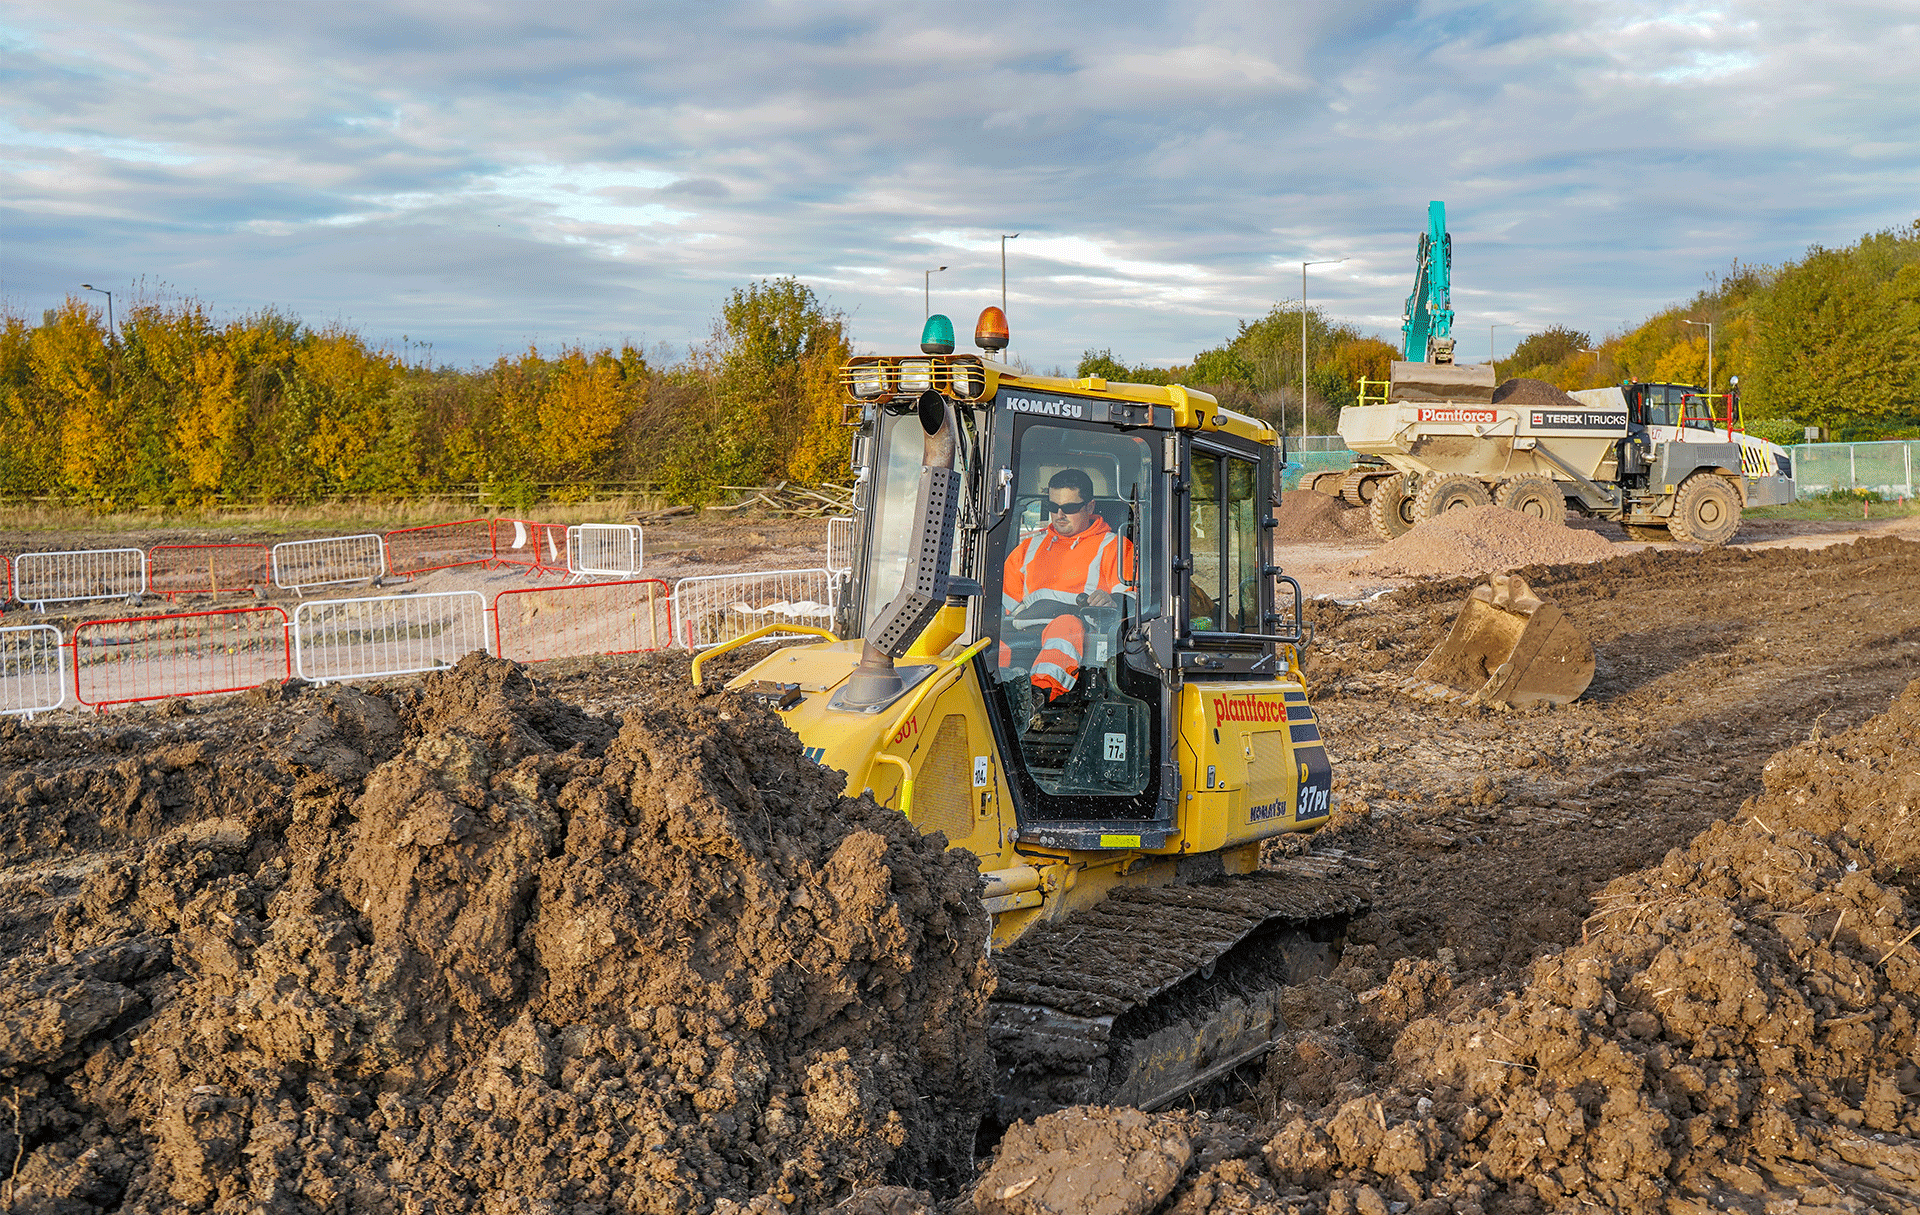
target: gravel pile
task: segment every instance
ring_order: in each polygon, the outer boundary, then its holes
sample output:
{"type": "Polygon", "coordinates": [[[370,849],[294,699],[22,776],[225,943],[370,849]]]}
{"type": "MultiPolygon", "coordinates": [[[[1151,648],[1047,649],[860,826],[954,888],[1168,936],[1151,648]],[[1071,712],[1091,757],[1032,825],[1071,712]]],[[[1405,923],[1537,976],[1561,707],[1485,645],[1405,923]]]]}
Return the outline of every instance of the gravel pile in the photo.
{"type": "Polygon", "coordinates": [[[1571,529],[1556,521],[1544,520],[1493,505],[1456,510],[1423,522],[1405,534],[1381,546],[1348,569],[1349,576],[1377,575],[1419,577],[1477,576],[1514,570],[1528,565],[1585,562],[1607,559],[1618,552],[1612,542],[1594,532],[1571,529]]]}

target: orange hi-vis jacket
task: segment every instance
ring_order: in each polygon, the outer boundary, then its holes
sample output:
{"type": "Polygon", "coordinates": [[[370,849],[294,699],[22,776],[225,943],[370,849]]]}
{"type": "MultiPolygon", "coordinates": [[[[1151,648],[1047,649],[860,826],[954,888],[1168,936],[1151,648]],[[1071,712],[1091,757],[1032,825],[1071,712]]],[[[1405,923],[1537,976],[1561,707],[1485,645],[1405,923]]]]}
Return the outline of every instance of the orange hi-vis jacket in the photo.
{"type": "MultiPolygon", "coordinates": [[[[1062,537],[1051,525],[1025,538],[1009,555],[1003,567],[1003,614],[1009,617],[1033,602],[1052,601],[1063,611],[1042,630],[1042,647],[1029,676],[1032,682],[1048,691],[1050,699],[1071,690],[1076,683],[1084,645],[1085,623],[1076,613],[1080,595],[1098,590],[1114,596],[1127,589],[1127,577],[1133,572],[1133,543],[1118,536],[1098,514],[1088,527],[1073,537],[1062,537]]],[[[1002,666],[1012,661],[1009,649],[1001,646],[1002,666]]]]}

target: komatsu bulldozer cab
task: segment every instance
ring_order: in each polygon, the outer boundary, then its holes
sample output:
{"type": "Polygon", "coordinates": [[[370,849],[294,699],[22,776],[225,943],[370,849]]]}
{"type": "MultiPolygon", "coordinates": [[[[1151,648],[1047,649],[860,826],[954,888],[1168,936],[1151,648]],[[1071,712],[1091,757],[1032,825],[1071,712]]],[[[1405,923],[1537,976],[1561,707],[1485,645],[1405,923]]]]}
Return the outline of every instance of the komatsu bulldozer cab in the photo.
{"type": "MultiPolygon", "coordinates": [[[[948,647],[985,642],[974,659],[1025,843],[1067,849],[1160,848],[1175,831],[1181,793],[1177,753],[1179,689],[1188,678],[1271,680],[1288,669],[1277,638],[1270,542],[1275,447],[1232,431],[1210,399],[1193,394],[1179,426],[1165,389],[994,374],[977,400],[948,399],[960,485],[949,575],[967,588],[965,626],[948,647]],[[1047,545],[1059,514],[1049,491],[1062,473],[1078,473],[1093,490],[1073,545],[1047,545]],[[1192,424],[1211,415],[1212,430],[1192,424]]],[[[856,448],[855,561],[837,630],[844,637],[866,637],[898,596],[928,521],[921,513],[920,494],[928,401],[905,392],[864,408],[856,448]]],[[[910,656],[899,667],[905,681],[917,676],[910,656]]],[[[1244,418],[1240,430],[1264,430],[1244,418]]]]}

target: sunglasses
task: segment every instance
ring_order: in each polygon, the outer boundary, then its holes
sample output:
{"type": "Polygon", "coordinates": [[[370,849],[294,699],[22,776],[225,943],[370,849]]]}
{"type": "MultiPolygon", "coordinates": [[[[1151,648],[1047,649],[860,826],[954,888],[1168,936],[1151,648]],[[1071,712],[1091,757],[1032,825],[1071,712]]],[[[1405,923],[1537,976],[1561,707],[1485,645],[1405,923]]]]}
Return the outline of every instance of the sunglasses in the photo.
{"type": "Polygon", "coordinates": [[[1084,512],[1092,506],[1091,500],[1074,503],[1061,503],[1049,502],[1050,513],[1064,513],[1068,515],[1077,515],[1084,512]]]}

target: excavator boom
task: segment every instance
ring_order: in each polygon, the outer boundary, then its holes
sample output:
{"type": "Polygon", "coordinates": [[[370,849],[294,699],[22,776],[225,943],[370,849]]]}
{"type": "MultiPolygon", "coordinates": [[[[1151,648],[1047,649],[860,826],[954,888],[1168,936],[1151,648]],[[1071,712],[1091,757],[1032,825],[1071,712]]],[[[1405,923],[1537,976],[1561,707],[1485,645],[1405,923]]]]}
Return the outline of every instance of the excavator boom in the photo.
{"type": "Polygon", "coordinates": [[[1447,231],[1444,201],[1430,201],[1427,230],[1420,237],[1417,253],[1414,287],[1406,302],[1403,327],[1403,358],[1410,362],[1453,362],[1451,329],[1454,315],[1450,302],[1451,240],[1447,231]]]}

